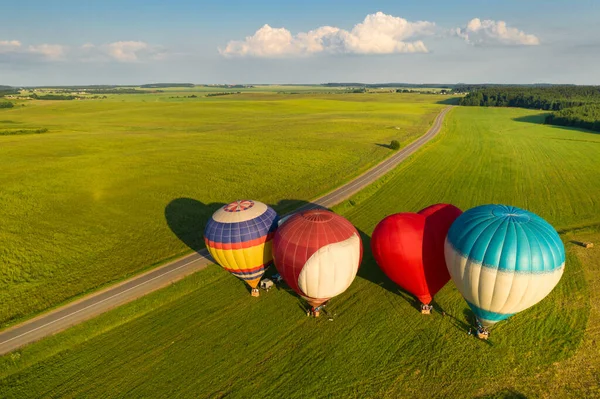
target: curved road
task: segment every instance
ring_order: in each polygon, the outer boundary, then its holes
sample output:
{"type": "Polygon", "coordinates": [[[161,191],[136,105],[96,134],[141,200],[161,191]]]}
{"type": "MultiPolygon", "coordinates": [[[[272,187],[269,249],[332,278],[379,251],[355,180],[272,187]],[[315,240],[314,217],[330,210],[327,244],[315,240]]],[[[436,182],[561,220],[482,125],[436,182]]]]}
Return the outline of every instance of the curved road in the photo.
{"type": "MultiPolygon", "coordinates": [[[[0,355],[10,352],[22,346],[58,332],[154,291],[197,271],[215,262],[210,257],[208,251],[204,249],[115,285],[87,296],[0,332],[0,355]]],[[[444,118],[453,106],[448,106],[437,115],[433,124],[426,134],[353,180],[329,193],[298,209],[294,212],[320,207],[330,207],[341,202],[390,171],[430,140],[439,132],[444,118]]]]}

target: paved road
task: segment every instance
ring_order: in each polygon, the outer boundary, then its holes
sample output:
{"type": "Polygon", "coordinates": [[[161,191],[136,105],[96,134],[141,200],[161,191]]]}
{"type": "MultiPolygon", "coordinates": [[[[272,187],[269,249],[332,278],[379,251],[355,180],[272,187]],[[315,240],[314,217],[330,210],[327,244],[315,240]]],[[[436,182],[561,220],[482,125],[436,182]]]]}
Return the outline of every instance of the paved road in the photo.
{"type": "MultiPolygon", "coordinates": [[[[214,262],[206,250],[202,250],[185,257],[85,297],[8,329],[0,332],[0,355],[10,352],[22,346],[58,332],[154,291],[195,272],[214,262]]],[[[348,183],[308,204],[298,209],[305,210],[317,207],[330,207],[341,202],[390,171],[430,140],[438,133],[445,116],[452,107],[448,106],[436,118],[432,126],[425,135],[348,183]]]]}

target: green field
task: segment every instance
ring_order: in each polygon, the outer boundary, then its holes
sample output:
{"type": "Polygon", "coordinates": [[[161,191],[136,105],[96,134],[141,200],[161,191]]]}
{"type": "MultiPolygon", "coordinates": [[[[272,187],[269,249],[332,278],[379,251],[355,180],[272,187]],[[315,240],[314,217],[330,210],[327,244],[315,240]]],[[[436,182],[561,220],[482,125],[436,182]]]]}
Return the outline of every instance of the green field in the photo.
{"type": "Polygon", "coordinates": [[[290,210],[299,204],[333,188],[391,154],[389,149],[381,145],[397,138],[403,145],[423,134],[444,105],[435,103],[446,97],[390,94],[300,95],[279,95],[275,93],[247,93],[233,96],[192,98],[169,101],[167,93],[153,95],[112,95],[104,100],[62,101],[22,101],[11,109],[0,109],[0,132],[33,132],[49,129],[42,134],[0,135],[0,244],[0,326],[4,326],[93,289],[149,268],[167,259],[201,247],[203,224],[190,226],[175,213],[187,211],[185,197],[201,202],[201,207],[192,209],[197,220],[204,222],[220,204],[241,198],[253,198],[272,204],[280,211],[290,210]]]}
{"type": "Polygon", "coordinates": [[[282,397],[286,398],[349,397],[415,398],[596,397],[600,394],[600,362],[596,354],[600,330],[600,248],[585,250],[569,242],[576,239],[600,242],[598,206],[600,202],[600,135],[538,124],[544,117],[535,111],[512,109],[457,108],[448,115],[441,135],[382,180],[336,208],[361,230],[366,253],[358,277],[348,291],[333,300],[328,309],[336,314],[335,320],[306,318],[299,298],[285,289],[273,290],[257,299],[250,298],[243,283],[214,265],[169,287],[0,359],[0,390],[6,398],[47,397],[282,397]],[[377,222],[387,214],[402,211],[416,211],[434,202],[451,202],[463,208],[498,201],[527,208],[550,221],[561,233],[568,252],[566,272],[557,288],[543,302],[494,327],[489,341],[480,341],[465,334],[473,316],[451,282],[437,295],[434,315],[426,318],[419,313],[410,297],[398,291],[380,272],[369,253],[369,236],[377,222]]]}

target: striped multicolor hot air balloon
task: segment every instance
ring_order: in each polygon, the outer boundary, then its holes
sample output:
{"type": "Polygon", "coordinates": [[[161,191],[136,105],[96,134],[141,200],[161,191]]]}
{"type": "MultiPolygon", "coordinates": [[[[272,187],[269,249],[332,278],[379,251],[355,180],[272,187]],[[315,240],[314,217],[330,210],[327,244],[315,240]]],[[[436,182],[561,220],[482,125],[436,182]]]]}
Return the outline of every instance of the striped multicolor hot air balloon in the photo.
{"type": "Polygon", "coordinates": [[[449,230],[445,244],[446,263],[452,279],[475,314],[479,322],[485,327],[492,325],[534,305],[546,297],[558,283],[564,271],[565,263],[565,252],[563,244],[555,229],[543,219],[530,212],[516,207],[501,205],[484,205],[469,210],[458,217],[449,230]]]}
{"type": "Polygon", "coordinates": [[[273,209],[261,202],[249,200],[239,200],[224,206],[215,212],[206,226],[204,234],[206,246],[215,261],[225,269],[246,282],[253,290],[253,296],[258,296],[257,286],[266,269],[272,264],[272,251],[271,247],[273,235],[277,227],[278,215],[273,209]]]}

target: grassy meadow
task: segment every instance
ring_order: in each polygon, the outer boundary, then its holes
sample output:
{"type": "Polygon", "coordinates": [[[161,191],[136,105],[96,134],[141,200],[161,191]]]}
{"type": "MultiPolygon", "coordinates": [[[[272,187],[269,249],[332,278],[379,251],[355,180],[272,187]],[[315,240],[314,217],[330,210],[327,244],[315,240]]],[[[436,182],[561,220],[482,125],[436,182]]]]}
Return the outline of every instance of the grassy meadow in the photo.
{"type": "MultiPolygon", "coordinates": [[[[597,397],[600,393],[600,362],[596,356],[600,329],[600,248],[584,249],[573,244],[572,240],[600,242],[599,214],[600,135],[542,125],[540,112],[516,109],[456,108],[447,117],[441,134],[390,174],[334,209],[351,220],[361,232],[366,250],[359,275],[348,291],[332,300],[327,310],[335,315],[334,320],[306,318],[300,298],[282,287],[251,299],[243,283],[214,265],[164,289],[49,338],[0,358],[0,390],[6,398],[49,397],[190,397],[381,398],[506,398],[597,397]],[[451,282],[436,297],[432,317],[421,316],[412,299],[386,279],[372,260],[368,239],[377,222],[389,213],[415,211],[435,202],[451,202],[464,209],[489,202],[503,202],[527,208],[549,220],[561,233],[567,249],[567,269],[558,287],[541,303],[493,327],[489,342],[467,336],[466,330],[473,324],[473,315],[451,282]]],[[[205,204],[189,199],[188,207],[202,209],[205,204]]],[[[186,222],[193,225],[203,215],[197,214],[186,222]]]]}
{"type": "Polygon", "coordinates": [[[0,132],[22,132],[0,136],[0,297],[0,326],[5,326],[106,284],[149,268],[165,260],[201,247],[204,223],[219,205],[240,198],[253,198],[272,204],[280,211],[290,210],[299,204],[335,187],[391,154],[389,149],[381,145],[396,139],[404,145],[423,134],[444,105],[435,103],[448,97],[431,95],[399,94],[280,95],[271,91],[227,96],[170,99],[173,93],[110,95],[101,100],[63,101],[34,100],[18,102],[14,108],[0,110],[0,132]],[[184,224],[190,211],[202,222],[195,225],[184,224]],[[191,209],[186,199],[198,200],[203,206],[191,209]]]}

